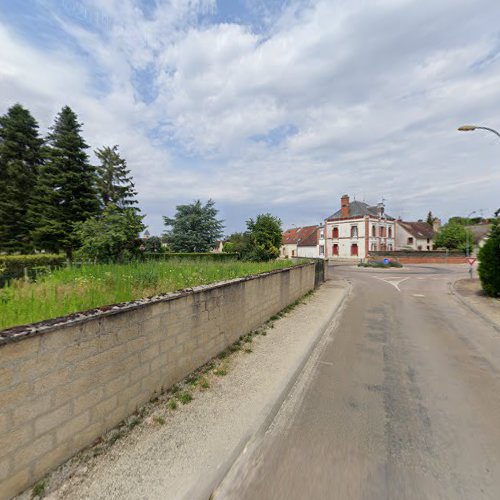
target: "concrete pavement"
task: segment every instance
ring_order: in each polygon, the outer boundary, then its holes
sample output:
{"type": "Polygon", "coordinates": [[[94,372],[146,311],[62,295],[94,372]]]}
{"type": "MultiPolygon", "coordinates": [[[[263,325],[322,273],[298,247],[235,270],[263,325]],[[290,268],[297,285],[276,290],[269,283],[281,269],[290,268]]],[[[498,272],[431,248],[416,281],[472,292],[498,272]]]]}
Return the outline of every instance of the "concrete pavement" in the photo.
{"type": "Polygon", "coordinates": [[[315,357],[310,360],[268,431],[253,441],[235,463],[213,498],[256,499],[302,499],[306,498],[351,499],[499,499],[500,493],[500,336],[492,326],[466,308],[450,293],[449,284],[461,275],[466,277],[466,266],[439,266],[429,265],[390,270],[362,269],[349,266],[336,268],[336,277],[352,281],[353,289],[341,319],[315,357]]]}

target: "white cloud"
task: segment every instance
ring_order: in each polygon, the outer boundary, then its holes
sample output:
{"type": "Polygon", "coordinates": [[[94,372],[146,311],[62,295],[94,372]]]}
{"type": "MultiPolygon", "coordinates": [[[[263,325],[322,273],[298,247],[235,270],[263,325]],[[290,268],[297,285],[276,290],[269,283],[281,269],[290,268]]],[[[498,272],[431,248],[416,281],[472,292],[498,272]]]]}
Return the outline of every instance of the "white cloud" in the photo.
{"type": "MultiPolygon", "coordinates": [[[[424,217],[429,209],[444,216],[479,208],[495,209],[498,197],[491,184],[496,177],[497,145],[492,137],[455,133],[456,126],[471,121],[495,125],[500,77],[500,41],[496,21],[500,16],[500,5],[494,0],[444,0],[440,2],[411,0],[345,0],[289,1],[281,12],[268,10],[263,2],[248,0],[253,9],[262,12],[266,32],[255,32],[246,24],[212,24],[206,16],[216,9],[215,0],[173,0],[157,2],[157,9],[145,13],[134,0],[91,0],[83,10],[81,2],[65,2],[55,13],[60,26],[90,57],[86,59],[69,48],[47,52],[27,42],[0,23],[0,65],[0,104],[4,107],[22,100],[46,125],[63,103],[72,105],[85,123],[85,134],[93,145],[118,143],[128,159],[154,228],[159,229],[159,211],[170,211],[175,203],[213,196],[218,203],[266,211],[275,209],[291,215],[301,203],[303,219],[333,212],[343,191],[375,203],[383,194],[394,212],[411,218],[424,217]],[[95,72],[105,76],[105,88],[96,85],[95,72]],[[291,134],[272,139],[275,130],[293,130],[291,134]],[[141,85],[151,90],[150,99],[143,99],[141,85]],[[472,184],[468,182],[471,170],[479,172],[472,184]],[[254,140],[270,133],[270,140],[254,140]]],[[[228,216],[231,229],[239,224],[228,216]]]]}

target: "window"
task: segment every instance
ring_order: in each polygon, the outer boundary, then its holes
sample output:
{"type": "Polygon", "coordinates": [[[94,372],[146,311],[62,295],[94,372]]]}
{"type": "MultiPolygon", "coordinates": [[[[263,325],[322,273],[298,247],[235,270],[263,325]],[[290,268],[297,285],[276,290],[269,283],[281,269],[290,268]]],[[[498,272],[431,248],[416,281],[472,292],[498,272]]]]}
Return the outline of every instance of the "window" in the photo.
{"type": "Polygon", "coordinates": [[[324,245],[320,245],[319,248],[319,253],[320,257],[322,255],[324,255],[324,245]]]}
{"type": "Polygon", "coordinates": [[[430,250],[430,246],[428,244],[427,246],[427,250],[429,251],[430,250]]]}
{"type": "Polygon", "coordinates": [[[371,245],[371,251],[376,251],[376,245],[377,244],[373,243],[371,245]]]}
{"type": "Polygon", "coordinates": [[[352,244],[351,247],[351,256],[358,256],[358,245],[356,244],[352,244]]]}
{"type": "Polygon", "coordinates": [[[413,243],[413,237],[408,237],[407,242],[408,245],[412,245],[413,243]]]}
{"type": "Polygon", "coordinates": [[[358,236],[358,229],[357,225],[355,226],[351,226],[351,238],[357,238],[358,236]]]}
{"type": "Polygon", "coordinates": [[[338,244],[334,244],[333,247],[333,254],[334,256],[338,256],[339,254],[339,248],[338,244]]]}
{"type": "Polygon", "coordinates": [[[391,238],[392,238],[392,229],[393,228],[389,227],[388,232],[388,237],[391,238]]]}
{"type": "Polygon", "coordinates": [[[376,237],[376,226],[374,225],[372,225],[372,237],[376,237]]]}
{"type": "Polygon", "coordinates": [[[430,239],[428,238],[427,240],[427,244],[429,244],[430,243],[430,239]]]}
{"type": "Polygon", "coordinates": [[[295,252],[293,249],[291,252],[291,256],[294,257],[295,256],[295,252]]]}
{"type": "Polygon", "coordinates": [[[339,231],[338,226],[334,226],[333,228],[333,232],[332,237],[334,238],[338,238],[339,236],[339,231]]]}
{"type": "Polygon", "coordinates": [[[320,239],[324,239],[324,231],[322,228],[320,231],[320,239]]]}
{"type": "Polygon", "coordinates": [[[385,237],[386,235],[386,228],[382,226],[380,228],[380,237],[385,237]]]}
{"type": "Polygon", "coordinates": [[[422,250],[422,246],[420,245],[419,244],[417,248],[420,252],[422,250]]]}
{"type": "Polygon", "coordinates": [[[394,245],[390,244],[388,246],[388,251],[392,251],[393,250],[393,246],[394,245]]]}

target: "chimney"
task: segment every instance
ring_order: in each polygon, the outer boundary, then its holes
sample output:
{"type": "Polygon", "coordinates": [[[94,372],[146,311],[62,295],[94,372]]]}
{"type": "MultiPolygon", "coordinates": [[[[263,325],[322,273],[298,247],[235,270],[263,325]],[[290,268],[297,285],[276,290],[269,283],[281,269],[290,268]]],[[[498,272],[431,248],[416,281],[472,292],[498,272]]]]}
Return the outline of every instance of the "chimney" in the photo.
{"type": "Polygon", "coordinates": [[[432,228],[433,226],[433,230],[436,234],[440,229],[441,227],[441,220],[438,218],[434,218],[433,221],[432,228]]]}
{"type": "Polygon", "coordinates": [[[349,195],[346,194],[341,197],[341,218],[345,218],[349,217],[349,195]]]}

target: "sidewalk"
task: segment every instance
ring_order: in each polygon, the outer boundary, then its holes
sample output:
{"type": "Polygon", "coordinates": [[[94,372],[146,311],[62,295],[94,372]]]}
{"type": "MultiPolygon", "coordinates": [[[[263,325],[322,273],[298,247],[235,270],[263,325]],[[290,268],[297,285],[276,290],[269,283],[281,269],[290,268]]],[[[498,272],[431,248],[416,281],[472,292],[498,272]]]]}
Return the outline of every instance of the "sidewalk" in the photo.
{"type": "Polygon", "coordinates": [[[479,279],[460,279],[453,284],[453,290],[458,297],[463,303],[477,314],[490,323],[498,330],[500,331],[500,299],[488,297],[483,294],[479,279]]]}
{"type": "Polygon", "coordinates": [[[127,499],[146,498],[151,499],[208,498],[247,443],[255,433],[269,425],[318,341],[340,313],[340,308],[350,288],[344,281],[328,281],[302,304],[280,319],[276,320],[265,336],[254,336],[250,353],[240,351],[230,355],[228,373],[225,377],[210,376],[210,389],[194,391],[194,400],[185,406],[181,404],[175,412],[160,407],[155,415],[161,414],[165,419],[164,425],[158,425],[158,417],[147,419],[104,453],[81,465],[74,475],[61,484],[61,480],[50,480],[49,484],[58,484],[57,490],[48,492],[47,498],[56,499],[68,498],[77,499],[127,499]]]}

